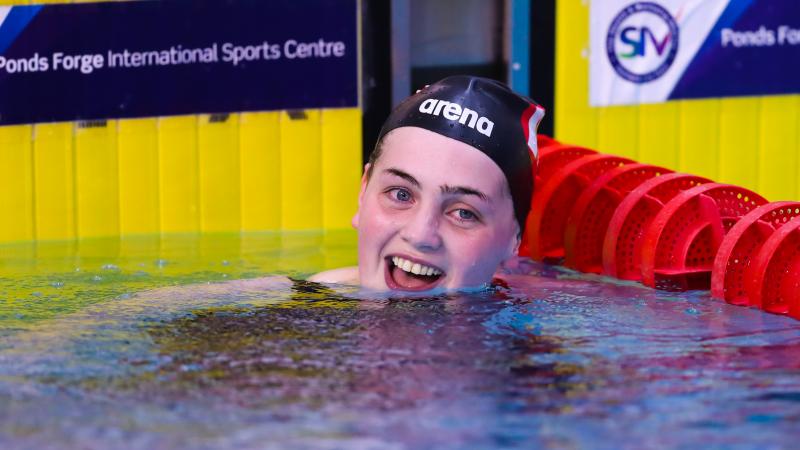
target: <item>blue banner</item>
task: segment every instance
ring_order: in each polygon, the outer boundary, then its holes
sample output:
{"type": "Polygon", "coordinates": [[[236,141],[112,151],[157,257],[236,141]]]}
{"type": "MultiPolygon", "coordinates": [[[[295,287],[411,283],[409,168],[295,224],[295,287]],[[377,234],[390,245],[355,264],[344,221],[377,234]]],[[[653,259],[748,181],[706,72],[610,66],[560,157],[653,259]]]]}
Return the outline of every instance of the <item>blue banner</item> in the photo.
{"type": "Polygon", "coordinates": [[[800,93],[800,3],[796,0],[601,0],[593,0],[591,18],[591,103],[596,106],[618,104],[659,102],[674,99],[766,95],[800,93]]]}
{"type": "Polygon", "coordinates": [[[245,111],[345,107],[357,107],[357,0],[166,0],[0,7],[0,124],[9,124],[245,111]]]}

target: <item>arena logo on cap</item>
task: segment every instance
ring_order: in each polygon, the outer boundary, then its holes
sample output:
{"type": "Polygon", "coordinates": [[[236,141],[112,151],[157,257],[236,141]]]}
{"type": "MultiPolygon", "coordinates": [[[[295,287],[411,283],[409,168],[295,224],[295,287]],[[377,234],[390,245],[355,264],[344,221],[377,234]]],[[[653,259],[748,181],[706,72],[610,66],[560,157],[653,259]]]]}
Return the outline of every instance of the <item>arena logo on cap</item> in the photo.
{"type": "Polygon", "coordinates": [[[616,73],[627,80],[640,85],[660,78],[671,66],[675,60],[679,45],[679,26],[671,14],[661,5],[651,2],[637,2],[626,7],[615,17],[609,28],[606,39],[606,48],[609,60],[616,73]]]}
{"type": "Polygon", "coordinates": [[[471,128],[490,138],[493,129],[494,123],[486,117],[481,116],[475,111],[455,103],[437,99],[429,98],[422,102],[419,107],[420,112],[437,116],[441,113],[445,119],[458,122],[471,128]]]}

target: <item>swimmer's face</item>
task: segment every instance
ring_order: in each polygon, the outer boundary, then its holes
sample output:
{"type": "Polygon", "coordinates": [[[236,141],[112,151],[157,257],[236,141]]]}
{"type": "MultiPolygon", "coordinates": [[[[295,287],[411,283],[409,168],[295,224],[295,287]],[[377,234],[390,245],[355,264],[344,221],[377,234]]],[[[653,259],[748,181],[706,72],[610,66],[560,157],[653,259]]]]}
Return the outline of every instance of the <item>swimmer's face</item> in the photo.
{"type": "Polygon", "coordinates": [[[518,229],[506,179],[499,167],[487,155],[464,143],[417,127],[401,127],[384,136],[382,154],[371,169],[371,178],[363,177],[358,210],[352,222],[359,234],[359,277],[363,287],[381,290],[422,291],[439,288],[450,289],[477,287],[489,282],[500,264],[515,255],[519,244],[518,229]]]}

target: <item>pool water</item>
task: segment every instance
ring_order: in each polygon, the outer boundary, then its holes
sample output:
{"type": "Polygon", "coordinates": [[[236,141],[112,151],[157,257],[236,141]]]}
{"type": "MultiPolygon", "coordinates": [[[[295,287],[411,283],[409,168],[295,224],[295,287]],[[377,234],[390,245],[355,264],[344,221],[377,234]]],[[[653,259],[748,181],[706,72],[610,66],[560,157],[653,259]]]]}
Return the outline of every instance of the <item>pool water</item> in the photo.
{"type": "Polygon", "coordinates": [[[538,266],[530,276],[512,276],[510,288],[409,299],[363,294],[352,288],[332,289],[306,282],[231,281],[280,274],[299,279],[318,270],[355,264],[355,234],[346,232],[187,236],[1,246],[0,251],[0,449],[213,448],[364,449],[491,448],[617,449],[678,448],[762,449],[795,447],[800,430],[800,322],[711,300],[706,292],[666,293],[553,267],[538,266]]]}

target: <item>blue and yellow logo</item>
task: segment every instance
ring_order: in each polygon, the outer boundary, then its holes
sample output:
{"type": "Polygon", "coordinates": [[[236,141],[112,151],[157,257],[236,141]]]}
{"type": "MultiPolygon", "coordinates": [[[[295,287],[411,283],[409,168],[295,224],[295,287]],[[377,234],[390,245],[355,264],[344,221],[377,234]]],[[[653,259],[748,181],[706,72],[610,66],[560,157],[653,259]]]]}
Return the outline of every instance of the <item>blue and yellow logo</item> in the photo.
{"type": "Polygon", "coordinates": [[[649,2],[637,2],[626,7],[614,18],[607,33],[606,48],[610,63],[616,72],[623,78],[634,83],[641,84],[655,80],[664,75],[674,62],[679,44],[679,27],[676,21],[666,9],[657,3],[649,2]]]}

